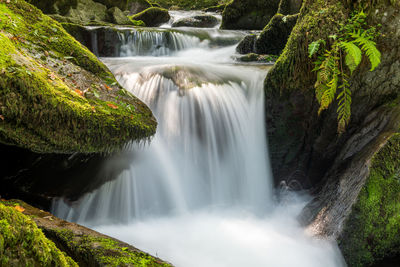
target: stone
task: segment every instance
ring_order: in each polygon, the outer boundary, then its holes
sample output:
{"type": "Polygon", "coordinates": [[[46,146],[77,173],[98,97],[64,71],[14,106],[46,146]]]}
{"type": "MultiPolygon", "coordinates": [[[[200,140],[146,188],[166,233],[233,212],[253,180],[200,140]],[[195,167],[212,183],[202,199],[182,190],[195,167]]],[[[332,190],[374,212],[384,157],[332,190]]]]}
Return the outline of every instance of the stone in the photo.
{"type": "Polygon", "coordinates": [[[172,27],[188,27],[207,28],[211,28],[217,25],[218,25],[219,22],[217,18],[211,15],[199,15],[195,16],[181,19],[177,21],[172,24],[172,27]]]}
{"type": "Polygon", "coordinates": [[[169,21],[170,20],[170,16],[168,12],[168,10],[156,7],[151,7],[137,14],[133,15],[129,17],[131,20],[136,20],[136,21],[140,20],[144,22],[146,26],[151,27],[156,27],[161,25],[169,21]]]}

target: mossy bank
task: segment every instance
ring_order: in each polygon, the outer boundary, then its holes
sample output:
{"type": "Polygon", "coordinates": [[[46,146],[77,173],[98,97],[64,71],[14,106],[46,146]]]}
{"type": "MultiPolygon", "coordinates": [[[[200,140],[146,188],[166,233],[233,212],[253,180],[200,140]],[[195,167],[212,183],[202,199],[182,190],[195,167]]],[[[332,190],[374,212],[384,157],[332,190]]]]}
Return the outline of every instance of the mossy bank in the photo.
{"type": "Polygon", "coordinates": [[[21,0],[16,0],[9,3],[5,1],[0,2],[0,40],[2,48],[0,54],[0,143],[15,145],[38,152],[79,153],[109,152],[121,149],[129,142],[142,140],[152,136],[156,129],[156,122],[149,108],[119,85],[104,64],[78,42],[66,33],[59,23],[44,15],[35,7],[21,0]]]}

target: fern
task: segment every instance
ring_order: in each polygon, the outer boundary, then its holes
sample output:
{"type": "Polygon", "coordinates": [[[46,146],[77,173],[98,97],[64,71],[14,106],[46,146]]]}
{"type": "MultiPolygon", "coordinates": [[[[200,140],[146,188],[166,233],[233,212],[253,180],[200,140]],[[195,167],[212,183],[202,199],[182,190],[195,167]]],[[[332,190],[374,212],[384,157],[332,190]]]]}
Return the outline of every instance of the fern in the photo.
{"type": "Polygon", "coordinates": [[[340,134],[344,132],[347,125],[349,124],[351,115],[351,92],[350,87],[347,80],[343,77],[342,84],[340,87],[343,90],[338,94],[337,99],[339,101],[338,106],[337,112],[338,114],[338,133],[341,133],[340,134]]]}
{"type": "MultiPolygon", "coordinates": [[[[365,12],[360,11],[354,14],[342,28],[340,34],[328,36],[334,40],[330,50],[326,49],[323,55],[318,56],[318,58],[314,63],[316,67],[312,70],[317,72],[317,80],[314,86],[316,95],[319,105],[318,116],[325,110],[328,109],[335,99],[338,101],[337,115],[338,127],[338,133],[343,133],[350,121],[351,117],[351,102],[352,104],[350,85],[348,79],[362,62],[363,52],[371,63],[371,71],[375,70],[381,61],[381,54],[377,48],[376,44],[373,40],[377,35],[375,27],[364,29],[367,25],[365,12]],[[350,72],[350,76],[347,75],[343,68],[344,64],[350,72]],[[343,65],[342,54],[345,54],[343,65]],[[338,89],[342,89],[336,97],[338,89]]],[[[321,43],[327,46],[325,40],[319,40],[309,44],[309,58],[319,52],[321,43]]]]}
{"type": "Polygon", "coordinates": [[[355,39],[354,42],[360,45],[362,50],[364,51],[369,60],[371,64],[371,68],[370,71],[373,71],[380,64],[381,60],[381,54],[379,50],[377,49],[376,44],[374,41],[370,40],[364,36],[359,34],[360,33],[353,33],[352,36],[355,39]]]}
{"type": "Polygon", "coordinates": [[[354,70],[358,67],[361,62],[362,58],[362,53],[361,49],[351,42],[347,42],[343,41],[339,43],[340,47],[345,50],[346,53],[345,62],[351,73],[352,74],[354,70]]]}

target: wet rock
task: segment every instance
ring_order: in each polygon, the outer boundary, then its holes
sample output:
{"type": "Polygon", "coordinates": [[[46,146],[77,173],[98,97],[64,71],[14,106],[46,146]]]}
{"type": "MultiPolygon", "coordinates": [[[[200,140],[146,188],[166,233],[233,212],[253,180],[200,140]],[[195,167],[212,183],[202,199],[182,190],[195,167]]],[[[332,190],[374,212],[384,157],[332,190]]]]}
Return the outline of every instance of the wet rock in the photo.
{"type": "Polygon", "coordinates": [[[177,21],[172,24],[172,27],[188,27],[207,28],[211,28],[217,25],[218,25],[219,22],[217,18],[213,16],[209,15],[200,15],[191,17],[188,18],[184,18],[177,21]]]}
{"type": "Polygon", "coordinates": [[[169,21],[170,20],[170,16],[168,12],[168,10],[156,7],[151,7],[137,14],[133,15],[129,17],[131,20],[135,20],[137,21],[139,20],[144,22],[146,26],[151,27],[156,27],[161,25],[169,21]]]}
{"type": "Polygon", "coordinates": [[[257,35],[255,34],[250,34],[252,35],[247,35],[238,45],[236,49],[237,52],[241,54],[255,53],[255,44],[257,39],[257,35]]]}
{"type": "Polygon", "coordinates": [[[128,0],[127,7],[128,12],[129,10],[129,15],[133,15],[141,12],[153,6],[154,7],[161,7],[156,5],[158,4],[152,4],[146,0],[128,0]]]}

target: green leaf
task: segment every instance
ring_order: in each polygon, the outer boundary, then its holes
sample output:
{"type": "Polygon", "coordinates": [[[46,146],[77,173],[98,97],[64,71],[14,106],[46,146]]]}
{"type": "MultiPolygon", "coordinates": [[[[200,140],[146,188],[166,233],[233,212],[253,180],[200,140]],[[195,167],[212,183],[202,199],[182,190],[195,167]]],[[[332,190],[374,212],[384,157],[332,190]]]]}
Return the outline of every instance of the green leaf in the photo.
{"type": "Polygon", "coordinates": [[[339,45],[342,49],[343,48],[346,53],[345,62],[346,66],[350,69],[351,74],[352,74],[354,70],[358,67],[361,62],[362,58],[362,53],[361,49],[351,42],[340,42],[339,45]]]}
{"type": "Polygon", "coordinates": [[[320,45],[320,40],[316,41],[315,41],[310,44],[308,48],[309,56],[310,58],[315,54],[318,52],[320,45]]]}

